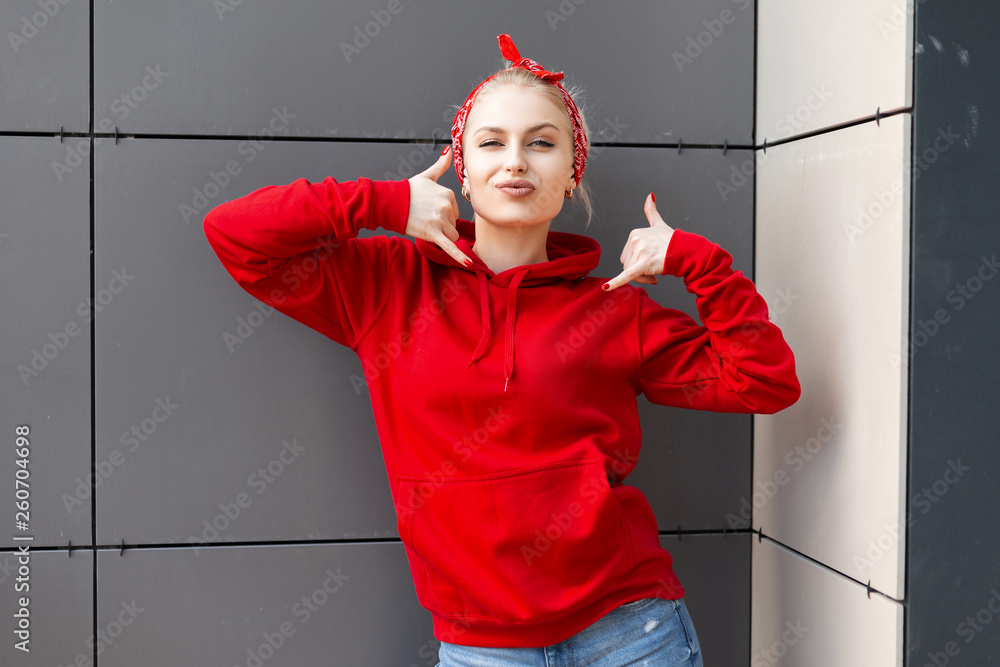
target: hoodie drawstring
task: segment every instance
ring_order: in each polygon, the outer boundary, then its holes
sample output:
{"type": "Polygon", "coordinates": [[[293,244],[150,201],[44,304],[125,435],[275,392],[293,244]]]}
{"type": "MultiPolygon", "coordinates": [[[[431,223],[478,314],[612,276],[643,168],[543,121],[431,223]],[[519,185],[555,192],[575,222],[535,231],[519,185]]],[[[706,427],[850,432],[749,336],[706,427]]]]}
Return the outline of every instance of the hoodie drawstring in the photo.
{"type": "MultiPolygon", "coordinates": [[[[516,314],[516,297],[518,285],[530,269],[525,268],[515,274],[508,287],[508,292],[505,327],[505,351],[504,364],[505,378],[504,391],[506,391],[513,373],[515,324],[516,314]]],[[[466,368],[469,367],[483,355],[491,333],[491,314],[488,279],[484,273],[479,271],[480,296],[482,313],[482,334],[478,345],[466,368]]]]}
{"type": "Polygon", "coordinates": [[[468,368],[483,355],[491,333],[490,310],[488,283],[488,279],[482,271],[476,271],[479,279],[482,321],[482,332],[480,340],[466,368],[468,368]]]}
{"type": "Polygon", "coordinates": [[[514,337],[516,310],[516,297],[518,285],[527,272],[527,268],[516,273],[508,288],[508,296],[506,317],[505,352],[505,380],[504,391],[506,392],[509,382],[513,372],[514,352],[514,337]]]}

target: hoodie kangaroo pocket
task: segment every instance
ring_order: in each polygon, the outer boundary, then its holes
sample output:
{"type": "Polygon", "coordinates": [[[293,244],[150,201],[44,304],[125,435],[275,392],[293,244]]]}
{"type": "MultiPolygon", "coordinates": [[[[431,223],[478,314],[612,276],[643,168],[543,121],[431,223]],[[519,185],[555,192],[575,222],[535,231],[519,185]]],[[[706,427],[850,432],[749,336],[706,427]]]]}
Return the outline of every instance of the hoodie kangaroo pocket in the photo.
{"type": "Polygon", "coordinates": [[[434,480],[405,476],[400,477],[399,491],[406,510],[399,513],[399,528],[413,567],[418,598],[425,607],[450,617],[475,617],[510,622],[539,621],[593,601],[618,578],[630,572],[633,566],[632,547],[622,522],[621,507],[609,485],[603,463],[599,458],[527,468],[487,475],[434,480]]]}

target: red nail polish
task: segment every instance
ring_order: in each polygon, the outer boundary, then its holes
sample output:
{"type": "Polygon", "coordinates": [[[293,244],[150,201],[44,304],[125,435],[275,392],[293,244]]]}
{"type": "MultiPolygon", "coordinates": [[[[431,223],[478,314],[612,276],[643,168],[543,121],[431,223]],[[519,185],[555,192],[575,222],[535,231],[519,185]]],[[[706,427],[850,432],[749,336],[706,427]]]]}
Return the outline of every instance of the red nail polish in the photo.
{"type": "Polygon", "coordinates": [[[651,192],[650,195],[654,204],[656,203],[655,194],[656,193],[651,192]]]}
{"type": "Polygon", "coordinates": [[[602,285],[602,290],[607,291],[609,290],[609,285],[610,284],[606,283],[602,285]]]}
{"type": "Polygon", "coordinates": [[[442,155],[445,155],[447,152],[451,147],[452,146],[446,146],[442,152],[441,156],[442,155]]]}

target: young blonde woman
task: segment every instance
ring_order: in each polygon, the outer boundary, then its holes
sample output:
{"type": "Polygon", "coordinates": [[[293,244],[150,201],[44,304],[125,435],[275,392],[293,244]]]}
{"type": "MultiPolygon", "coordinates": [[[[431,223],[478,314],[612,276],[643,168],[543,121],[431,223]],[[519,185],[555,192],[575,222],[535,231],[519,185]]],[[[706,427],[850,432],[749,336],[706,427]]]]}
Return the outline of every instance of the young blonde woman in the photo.
{"type": "Polygon", "coordinates": [[[432,616],[441,666],[702,665],[700,648],[669,553],[659,545],[655,516],[641,491],[622,482],[635,466],[641,443],[636,397],[641,392],[653,403],[716,411],[771,413],[793,404],[800,394],[792,354],[751,281],[732,267],[729,253],[697,234],[670,228],[658,215],[652,193],[644,204],[648,225],[632,231],[621,255],[623,272],[609,280],[588,275],[598,264],[600,247],[587,236],[548,230],[566,199],[577,198],[590,210],[583,177],[588,149],[587,124],[558,74],[520,56],[507,34],[497,38],[509,66],[479,84],[456,115],[450,145],[432,167],[407,181],[308,182],[266,187],[214,209],[204,218],[207,237],[226,268],[247,292],[356,352],[364,368],[404,546],[419,600],[432,616]],[[630,282],[655,283],[659,275],[679,276],[696,296],[701,324],[680,311],[662,307],[630,282]],[[436,182],[453,159],[464,193],[475,209],[474,221],[459,220],[455,194],[436,182]],[[381,228],[413,238],[378,235],[359,240],[358,230],[381,228]]]}

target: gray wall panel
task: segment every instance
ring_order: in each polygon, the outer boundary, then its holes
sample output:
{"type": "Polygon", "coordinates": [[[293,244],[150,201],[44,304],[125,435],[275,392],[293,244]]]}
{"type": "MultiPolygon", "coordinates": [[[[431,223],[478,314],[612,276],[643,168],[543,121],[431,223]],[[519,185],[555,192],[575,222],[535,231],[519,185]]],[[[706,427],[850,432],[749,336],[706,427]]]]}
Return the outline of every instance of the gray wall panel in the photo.
{"type": "Polygon", "coordinates": [[[97,461],[121,460],[98,494],[98,540],[105,543],[187,542],[396,536],[395,518],[367,392],[351,380],[363,376],[355,353],[277,312],[265,316],[223,268],[205,238],[201,223],[206,207],[187,222],[179,206],[197,206],[195,198],[230,161],[239,161],[240,169],[211,206],[269,184],[288,183],[301,176],[317,182],[329,174],[343,181],[366,174],[378,178],[381,165],[395,163],[400,146],[271,142],[249,162],[236,141],[163,141],[138,139],[99,147],[96,164],[96,260],[98,275],[122,268],[133,278],[117,302],[96,320],[97,461]],[[240,509],[239,493],[250,497],[240,509]]]}
{"type": "Polygon", "coordinates": [[[93,583],[94,553],[74,550],[70,558],[65,551],[28,551],[28,575],[18,573],[20,555],[8,552],[0,553],[0,614],[3,618],[4,641],[0,645],[0,664],[23,667],[46,667],[93,664],[93,647],[100,646],[101,636],[95,638],[93,630],[93,583]],[[14,646],[26,638],[14,635],[21,619],[15,620],[14,613],[23,613],[19,598],[28,596],[29,632],[27,652],[14,646]],[[17,591],[14,586],[18,577],[30,587],[27,591],[17,591]]]}
{"type": "Polygon", "coordinates": [[[193,665],[251,665],[259,663],[267,665],[386,665],[435,664],[423,658],[437,646],[427,644],[431,634],[431,617],[417,602],[402,544],[396,543],[342,545],[226,547],[201,549],[144,549],[98,552],[98,627],[103,627],[124,612],[122,604],[133,606],[134,622],[120,635],[113,650],[101,657],[101,667],[187,667],[193,665]]]}
{"type": "Polygon", "coordinates": [[[909,497],[907,516],[907,664],[922,665],[931,661],[961,667],[998,664],[1000,657],[1000,534],[997,529],[997,480],[1000,475],[1000,418],[996,388],[1000,367],[996,346],[1000,320],[1000,263],[1000,233],[996,213],[1000,200],[996,154],[1000,139],[996,123],[1000,93],[995,86],[982,86],[982,77],[1000,67],[1000,49],[995,38],[1000,6],[985,0],[964,0],[943,6],[923,2],[918,7],[913,156],[915,166],[913,191],[912,304],[907,358],[910,366],[909,497]]]}
{"type": "Polygon", "coordinates": [[[745,533],[723,537],[719,535],[683,535],[680,540],[674,537],[661,537],[660,544],[673,554],[675,572],[685,589],[685,603],[692,617],[702,650],[705,665],[724,667],[747,665],[750,642],[750,612],[751,536],[745,533]]]}
{"type": "Polygon", "coordinates": [[[3,38],[0,48],[0,131],[41,131],[58,132],[62,125],[65,132],[87,132],[89,128],[90,71],[89,52],[90,13],[88,3],[65,0],[7,0],[0,4],[0,22],[3,38]]]}
{"type": "Polygon", "coordinates": [[[95,119],[111,118],[123,132],[247,134],[266,126],[273,105],[297,115],[290,125],[294,135],[368,137],[429,137],[435,128],[451,127],[447,105],[457,105],[500,60],[495,35],[509,31],[524,54],[584,84],[593,109],[591,121],[596,140],[665,143],[751,142],[753,90],[753,10],[751,2],[678,0],[668,3],[646,0],[626,4],[516,1],[503,3],[415,3],[405,0],[329,3],[302,0],[282,3],[168,1],[139,5],[97,0],[95,7],[95,119]]]}
{"type": "Polygon", "coordinates": [[[636,471],[626,482],[642,489],[654,510],[661,531],[749,528],[750,522],[744,518],[750,510],[742,510],[743,505],[752,503],[751,481],[749,475],[752,458],[750,443],[750,416],[725,414],[658,406],[640,398],[639,411],[643,433],[643,448],[636,471]]]}
{"type": "Polygon", "coordinates": [[[50,165],[61,160],[66,146],[53,138],[25,137],[0,137],[0,285],[0,309],[6,322],[0,354],[0,428],[7,446],[0,458],[0,496],[8,500],[13,522],[16,459],[13,450],[16,426],[29,426],[30,531],[37,545],[65,546],[70,539],[77,544],[90,542],[91,522],[90,436],[91,420],[91,321],[96,305],[90,298],[89,161],[61,173],[61,183],[50,165]]]}
{"type": "MultiPolygon", "coordinates": [[[[392,139],[447,137],[456,105],[501,62],[495,35],[508,31],[526,55],[582,84],[593,142],[684,145],[683,150],[594,146],[587,169],[598,215],[586,230],[574,205],[551,228],[592,235],[604,248],[596,275],[611,277],[622,271],[619,255],[631,229],[647,227],[642,200],[654,190],[666,223],[720,243],[748,276],[752,269],[752,152],[691,148],[692,144],[752,143],[754,4],[748,0],[640,0],[622,5],[558,0],[476,3],[375,0],[357,3],[164,0],[158,3],[51,0],[17,0],[0,8],[0,23],[16,33],[34,21],[15,50],[9,34],[0,59],[0,132],[84,132],[159,135],[141,139],[0,137],[0,280],[0,307],[8,316],[0,384],[4,433],[23,423],[31,425],[34,544],[90,548],[38,554],[38,665],[89,662],[95,626],[104,636],[100,665],[248,664],[252,652],[265,664],[435,665],[430,615],[418,606],[401,544],[396,541],[308,545],[301,541],[396,538],[396,523],[367,392],[355,354],[285,316],[263,309],[226,274],[203,236],[202,218],[210,208],[263,186],[307,179],[405,179],[426,168],[441,151],[423,143],[268,141],[274,134],[285,138],[392,139]],[[16,370],[73,323],[80,329],[37,376],[24,383],[16,370]],[[328,571],[342,572],[341,587],[303,624],[301,597],[321,591],[328,571]],[[96,468],[96,547],[91,544],[91,467],[96,468]],[[296,631],[264,658],[283,622],[296,631]],[[198,548],[201,541],[248,543],[198,548]],[[120,541],[143,548],[104,550],[120,541]]],[[[663,531],[720,529],[750,491],[750,417],[661,407],[639,399],[645,449],[630,482],[646,492],[663,531]]],[[[713,664],[738,663],[748,644],[749,536],[685,535],[661,540],[674,556],[699,633],[713,664]]],[[[677,278],[661,277],[659,285],[640,285],[658,302],[694,314],[694,300],[677,278]]],[[[0,458],[0,493],[10,496],[13,463],[0,458]]],[[[8,646],[0,650],[0,664],[28,664],[8,646]]],[[[0,584],[9,579],[6,553],[0,552],[0,584]]],[[[460,192],[452,170],[438,181],[460,192]]],[[[472,207],[458,196],[462,217],[472,219],[472,207]]]]}

